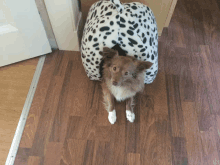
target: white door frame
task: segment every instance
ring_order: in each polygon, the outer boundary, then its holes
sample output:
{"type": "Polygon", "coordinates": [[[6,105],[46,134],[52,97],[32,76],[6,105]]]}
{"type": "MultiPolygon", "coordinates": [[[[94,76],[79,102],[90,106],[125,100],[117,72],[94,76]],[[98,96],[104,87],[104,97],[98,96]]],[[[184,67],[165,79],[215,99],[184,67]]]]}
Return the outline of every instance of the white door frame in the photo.
{"type": "Polygon", "coordinates": [[[59,50],[78,51],[80,50],[79,45],[79,37],[78,32],[82,25],[82,12],[81,12],[78,4],[78,0],[44,0],[44,1],[50,21],[56,40],[57,45],[59,49],[59,50]]]}

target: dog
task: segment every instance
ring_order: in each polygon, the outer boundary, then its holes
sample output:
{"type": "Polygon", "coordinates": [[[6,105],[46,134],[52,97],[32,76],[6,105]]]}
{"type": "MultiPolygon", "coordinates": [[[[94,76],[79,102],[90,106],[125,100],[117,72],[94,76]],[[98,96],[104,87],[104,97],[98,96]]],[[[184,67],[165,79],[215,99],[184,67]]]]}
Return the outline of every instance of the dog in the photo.
{"type": "Polygon", "coordinates": [[[114,124],[116,121],[116,113],[114,101],[114,97],[118,101],[126,101],[126,117],[128,121],[133,122],[135,121],[134,106],[135,106],[134,99],[135,95],[139,92],[143,92],[144,86],[145,70],[150,68],[153,64],[150,62],[137,60],[137,59],[131,56],[123,56],[119,55],[118,51],[107,47],[104,47],[101,53],[103,57],[103,75],[101,84],[103,93],[103,98],[105,107],[108,113],[108,119],[111,124],[114,124]]]}

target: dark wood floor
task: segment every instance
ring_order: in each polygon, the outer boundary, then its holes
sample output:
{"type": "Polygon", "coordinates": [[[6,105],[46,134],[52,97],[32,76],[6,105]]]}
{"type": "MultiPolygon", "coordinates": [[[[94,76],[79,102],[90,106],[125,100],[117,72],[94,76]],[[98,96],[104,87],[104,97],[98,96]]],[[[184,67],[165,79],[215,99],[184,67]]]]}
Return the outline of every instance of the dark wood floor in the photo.
{"type": "Polygon", "coordinates": [[[125,102],[117,103],[117,121],[113,126],[108,122],[107,115],[102,103],[102,94],[100,82],[90,81],[87,77],[82,65],[79,52],[57,51],[47,56],[25,128],[17,155],[15,165],[36,165],[40,164],[51,165],[164,165],[215,165],[220,164],[220,71],[220,6],[217,0],[178,0],[169,28],[165,28],[159,42],[159,73],[153,84],[146,85],[144,94],[137,96],[137,104],[135,109],[136,119],[134,123],[127,122],[125,115],[125,102]]]}

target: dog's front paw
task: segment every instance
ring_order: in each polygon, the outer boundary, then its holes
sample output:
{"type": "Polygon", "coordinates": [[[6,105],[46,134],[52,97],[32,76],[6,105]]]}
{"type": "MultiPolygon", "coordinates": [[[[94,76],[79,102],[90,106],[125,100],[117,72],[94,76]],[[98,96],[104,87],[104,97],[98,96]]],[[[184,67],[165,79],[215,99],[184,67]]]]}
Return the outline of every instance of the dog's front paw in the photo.
{"type": "Polygon", "coordinates": [[[108,118],[110,123],[113,124],[116,122],[116,111],[114,110],[110,112],[109,111],[108,118]]]}
{"type": "Polygon", "coordinates": [[[126,110],[126,116],[127,120],[133,123],[135,119],[135,114],[130,111],[131,110],[126,110]]]}

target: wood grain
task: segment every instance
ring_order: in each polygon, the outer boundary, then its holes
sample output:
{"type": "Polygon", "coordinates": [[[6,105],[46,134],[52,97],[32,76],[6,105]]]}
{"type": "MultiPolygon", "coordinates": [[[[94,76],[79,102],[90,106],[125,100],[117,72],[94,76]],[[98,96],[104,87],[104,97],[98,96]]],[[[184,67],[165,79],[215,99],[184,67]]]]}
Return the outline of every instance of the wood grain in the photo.
{"type": "Polygon", "coordinates": [[[179,137],[173,137],[172,140],[172,164],[188,164],[187,153],[186,145],[186,141],[185,138],[179,137]]]}
{"type": "Polygon", "coordinates": [[[48,143],[46,151],[45,150],[44,164],[58,165],[60,164],[61,156],[62,149],[63,145],[63,143],[49,142],[51,143],[48,143]]]}
{"type": "MultiPolygon", "coordinates": [[[[165,28],[159,40],[159,72],[154,82],[145,86],[144,92],[137,95],[135,99],[135,122],[131,123],[127,121],[125,113],[126,107],[125,102],[115,102],[117,118],[115,125],[111,125],[108,121],[108,115],[103,105],[102,89],[99,81],[90,81],[86,74],[81,61],[80,52],[57,51],[47,56],[43,70],[34,99],[16,159],[15,165],[36,163],[41,164],[80,165],[168,165],[205,165],[218,164],[220,156],[220,116],[219,112],[220,94],[220,28],[218,24],[220,9],[216,7],[218,2],[213,0],[209,3],[204,0],[199,1],[179,0],[174,11],[169,27],[165,28]]],[[[87,8],[82,9],[87,11],[89,4],[81,3],[87,8]]]]}
{"type": "Polygon", "coordinates": [[[163,70],[157,74],[158,76],[153,84],[146,86],[145,91],[146,94],[142,96],[140,104],[140,127],[141,138],[140,143],[141,147],[140,154],[141,164],[143,165],[147,163],[156,165],[163,164],[171,164],[172,159],[171,158],[171,126],[169,118],[169,113],[167,103],[167,99],[166,82],[163,70]]]}
{"type": "Polygon", "coordinates": [[[183,110],[184,120],[185,134],[187,153],[188,163],[191,165],[200,165],[204,164],[204,162],[202,152],[202,145],[201,141],[199,128],[197,115],[195,110],[195,106],[193,102],[186,102],[182,104],[183,110]]]}
{"type": "Polygon", "coordinates": [[[65,165],[70,164],[82,164],[85,152],[86,142],[88,141],[84,140],[81,140],[70,139],[66,140],[63,146],[61,157],[60,165],[61,164],[65,165]]]}
{"type": "Polygon", "coordinates": [[[41,161],[40,157],[30,156],[29,155],[28,162],[27,164],[30,165],[39,165],[40,163],[40,159],[41,161]]]}
{"type": "Polygon", "coordinates": [[[0,151],[0,164],[4,164],[6,160],[17,126],[27,95],[38,63],[39,57],[38,57],[36,58],[35,58],[20,62],[0,68],[0,126],[0,144],[1,142],[0,151]]]}
{"type": "Polygon", "coordinates": [[[110,142],[100,141],[96,140],[98,141],[95,142],[94,153],[92,164],[97,165],[103,164],[107,165],[111,164],[111,154],[112,156],[111,144],[110,142]]]}
{"type": "Polygon", "coordinates": [[[178,76],[172,75],[168,75],[166,76],[167,82],[167,88],[168,104],[170,119],[172,131],[172,136],[175,137],[184,137],[183,116],[182,108],[181,104],[180,91],[179,89],[180,89],[179,83],[180,85],[180,80],[178,76]]]}
{"type": "Polygon", "coordinates": [[[86,144],[85,150],[85,154],[83,156],[83,165],[91,165],[92,163],[94,153],[94,149],[95,143],[93,140],[88,140],[86,144]]]}
{"type": "Polygon", "coordinates": [[[32,156],[40,156],[44,155],[44,151],[47,144],[49,140],[50,134],[45,134],[45,132],[51,132],[52,125],[53,123],[57,108],[59,107],[60,93],[61,93],[65,77],[65,73],[64,75],[59,75],[59,71],[61,72],[62,69],[66,70],[67,65],[68,61],[61,57],[62,55],[61,53],[56,60],[56,64],[57,64],[54,71],[54,75],[51,80],[50,84],[44,104],[39,120],[40,122],[38,123],[32,147],[32,156]],[[59,64],[61,59],[62,58],[63,64],[65,66],[59,67],[59,64]],[[44,121],[46,122],[41,122],[44,121]],[[42,138],[37,138],[40,137],[42,138]]]}
{"type": "Polygon", "coordinates": [[[22,148],[20,147],[17,152],[17,154],[14,164],[20,164],[27,165],[28,160],[30,156],[30,148],[22,148]]]}
{"type": "Polygon", "coordinates": [[[55,61],[52,63],[50,63],[51,59],[55,58],[57,56],[58,52],[54,52],[53,54],[47,55],[47,58],[45,59],[45,65],[43,66],[42,74],[41,74],[36,91],[35,92],[35,96],[33,99],[33,100],[29,113],[24,130],[22,136],[22,138],[20,142],[20,146],[26,148],[24,147],[31,148],[32,146],[35,134],[39,120],[42,111],[43,103],[44,103],[47,96],[47,92],[50,84],[51,78],[53,74],[53,70],[55,65],[55,61]],[[49,64],[48,63],[52,65],[46,65],[47,64],[49,64]]]}
{"type": "Polygon", "coordinates": [[[127,156],[127,165],[140,165],[140,154],[134,153],[128,153],[127,156]]]}

